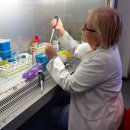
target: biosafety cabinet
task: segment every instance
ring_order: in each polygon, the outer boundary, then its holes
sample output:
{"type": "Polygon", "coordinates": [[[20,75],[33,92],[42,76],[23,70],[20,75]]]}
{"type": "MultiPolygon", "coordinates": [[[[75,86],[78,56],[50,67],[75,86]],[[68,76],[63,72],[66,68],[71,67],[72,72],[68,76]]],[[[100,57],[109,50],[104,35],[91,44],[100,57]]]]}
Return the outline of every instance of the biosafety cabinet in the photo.
{"type": "MultiPolygon", "coordinates": [[[[96,7],[107,6],[117,6],[119,1],[109,0],[47,0],[0,0],[0,18],[1,16],[0,25],[0,129],[5,130],[14,130],[21,126],[21,125],[40,109],[48,102],[52,99],[57,92],[57,84],[48,73],[44,68],[44,74],[45,78],[44,83],[44,87],[42,91],[40,85],[37,73],[31,80],[27,80],[22,77],[23,73],[33,66],[36,62],[36,58],[33,54],[31,48],[32,47],[34,38],[37,36],[42,39],[42,43],[49,42],[52,30],[50,26],[50,20],[56,16],[60,17],[62,19],[64,27],[70,34],[73,38],[81,43],[82,41],[82,36],[80,30],[81,26],[85,23],[89,10],[96,7]],[[9,63],[9,58],[13,62],[9,63]],[[20,57],[20,60],[15,60],[20,57]]],[[[76,67],[80,61],[73,58],[67,61],[71,65],[67,68],[71,73],[75,71],[76,67]]],[[[41,47],[40,49],[35,46],[35,50],[42,52],[41,47]]],[[[57,34],[55,34],[53,40],[57,40],[57,34]]]]}

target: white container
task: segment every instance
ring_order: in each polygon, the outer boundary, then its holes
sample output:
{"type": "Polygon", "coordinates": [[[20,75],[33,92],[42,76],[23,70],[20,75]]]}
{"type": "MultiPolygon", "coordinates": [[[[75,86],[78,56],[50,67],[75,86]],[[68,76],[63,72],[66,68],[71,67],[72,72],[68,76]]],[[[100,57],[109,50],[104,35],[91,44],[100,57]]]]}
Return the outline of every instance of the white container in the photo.
{"type": "Polygon", "coordinates": [[[58,41],[54,40],[52,42],[53,47],[57,50],[55,51],[59,51],[59,46],[58,41]]]}
{"type": "Polygon", "coordinates": [[[65,54],[59,54],[59,57],[63,63],[66,63],[67,62],[67,58],[65,54]]]}

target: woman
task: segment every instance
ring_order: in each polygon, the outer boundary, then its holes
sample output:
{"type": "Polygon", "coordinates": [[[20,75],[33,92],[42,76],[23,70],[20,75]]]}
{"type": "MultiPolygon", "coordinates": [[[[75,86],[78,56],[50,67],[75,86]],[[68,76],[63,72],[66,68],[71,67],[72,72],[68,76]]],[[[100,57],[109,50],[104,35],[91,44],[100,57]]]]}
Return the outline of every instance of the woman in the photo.
{"type": "MultiPolygon", "coordinates": [[[[86,41],[86,52],[85,49],[85,44],[78,45],[72,38],[64,29],[61,21],[59,17],[56,29],[60,33],[61,37],[59,41],[67,49],[76,56],[82,59],[80,64],[72,75],[66,70],[64,65],[58,56],[54,48],[49,44],[46,46],[45,51],[46,55],[51,59],[47,66],[47,69],[57,83],[65,90],[71,93],[70,107],[69,114],[69,121],[68,130],[117,130],[121,122],[123,115],[124,106],[121,92],[122,80],[122,70],[120,57],[117,45],[117,43],[120,37],[122,28],[122,24],[121,19],[117,11],[111,8],[98,8],[89,12],[89,15],[87,21],[82,28],[82,32],[84,36],[84,40],[86,41]],[[91,47],[89,49],[88,43],[91,47]]],[[[53,27],[56,23],[56,21],[54,18],[51,23],[53,27]]]]}

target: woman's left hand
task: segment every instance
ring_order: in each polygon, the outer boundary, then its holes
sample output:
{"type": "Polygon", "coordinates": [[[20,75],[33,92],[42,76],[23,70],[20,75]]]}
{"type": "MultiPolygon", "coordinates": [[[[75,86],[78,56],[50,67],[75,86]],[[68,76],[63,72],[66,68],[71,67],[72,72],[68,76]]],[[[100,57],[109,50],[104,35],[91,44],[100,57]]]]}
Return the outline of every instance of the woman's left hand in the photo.
{"type": "Polygon", "coordinates": [[[51,59],[56,56],[58,56],[58,55],[55,48],[49,43],[46,45],[45,46],[45,53],[48,58],[51,59]]]}

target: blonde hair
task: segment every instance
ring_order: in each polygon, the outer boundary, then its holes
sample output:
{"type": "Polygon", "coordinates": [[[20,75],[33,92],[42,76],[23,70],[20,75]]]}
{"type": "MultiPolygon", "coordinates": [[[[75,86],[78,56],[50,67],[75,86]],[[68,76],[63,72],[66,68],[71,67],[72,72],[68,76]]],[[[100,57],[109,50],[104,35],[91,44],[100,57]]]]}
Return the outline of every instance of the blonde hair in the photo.
{"type": "Polygon", "coordinates": [[[97,33],[98,39],[99,40],[97,46],[97,47],[102,48],[108,48],[113,45],[118,43],[119,40],[121,35],[122,29],[122,20],[119,14],[116,9],[101,7],[103,8],[98,8],[91,11],[91,13],[94,17],[93,26],[97,33]]]}

